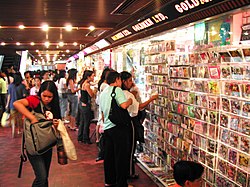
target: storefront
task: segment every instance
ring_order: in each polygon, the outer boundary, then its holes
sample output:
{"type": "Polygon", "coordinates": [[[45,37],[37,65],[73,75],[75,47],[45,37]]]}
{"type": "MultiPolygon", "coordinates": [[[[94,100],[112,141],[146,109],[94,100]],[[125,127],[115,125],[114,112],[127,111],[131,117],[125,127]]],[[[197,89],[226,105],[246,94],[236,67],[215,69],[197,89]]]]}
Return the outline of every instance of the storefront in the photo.
{"type": "MultiPolygon", "coordinates": [[[[250,186],[250,52],[250,11],[249,6],[239,10],[231,11],[215,16],[202,19],[175,28],[132,42],[113,48],[111,55],[111,66],[119,72],[125,70],[133,73],[136,84],[140,86],[144,98],[157,91],[160,98],[147,109],[147,116],[144,122],[146,141],[144,147],[144,151],[138,158],[142,166],[146,168],[153,176],[167,186],[173,182],[172,171],[173,164],[179,159],[198,161],[205,167],[203,186],[250,186]]],[[[169,18],[162,8],[158,13],[131,27],[134,31],[126,29],[112,36],[111,40],[118,40],[150,27],[154,24],[176,18],[169,18]]],[[[211,12],[216,10],[215,4],[227,8],[227,4],[222,5],[216,1],[206,1],[186,0],[175,4],[175,10],[184,15],[191,9],[196,10],[201,6],[212,6],[211,12]]],[[[234,1],[226,1],[232,3],[236,6],[234,1]]]]}

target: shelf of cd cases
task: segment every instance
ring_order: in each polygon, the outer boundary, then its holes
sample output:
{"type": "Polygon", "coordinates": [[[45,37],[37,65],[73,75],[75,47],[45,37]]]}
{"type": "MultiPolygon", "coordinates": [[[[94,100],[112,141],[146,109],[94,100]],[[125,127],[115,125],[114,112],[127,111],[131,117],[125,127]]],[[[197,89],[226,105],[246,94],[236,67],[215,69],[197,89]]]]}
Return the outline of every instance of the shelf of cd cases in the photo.
{"type": "Polygon", "coordinates": [[[147,119],[144,124],[146,130],[145,133],[147,138],[145,146],[148,153],[157,164],[163,166],[168,170],[172,169],[174,163],[179,159],[192,160],[199,162],[205,166],[204,179],[204,186],[241,186],[246,187],[250,186],[250,46],[232,46],[209,48],[206,46],[195,47],[196,51],[184,53],[173,52],[173,50],[163,53],[165,51],[159,51],[159,46],[151,46],[147,55],[148,61],[145,66],[146,77],[146,81],[152,84],[147,85],[145,90],[148,95],[153,91],[159,92],[159,99],[153,103],[148,107],[147,119]]]}

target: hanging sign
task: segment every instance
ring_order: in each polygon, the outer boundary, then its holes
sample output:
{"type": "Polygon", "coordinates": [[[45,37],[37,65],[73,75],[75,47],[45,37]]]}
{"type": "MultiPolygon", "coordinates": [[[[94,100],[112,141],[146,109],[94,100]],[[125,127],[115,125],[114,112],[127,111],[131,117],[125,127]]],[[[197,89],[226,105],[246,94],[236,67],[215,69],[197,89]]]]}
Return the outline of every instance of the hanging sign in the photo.
{"type": "Polygon", "coordinates": [[[169,22],[191,13],[202,10],[218,3],[221,3],[226,0],[176,0],[172,2],[167,4],[161,8],[156,12],[152,13],[137,21],[136,21],[129,25],[121,31],[108,38],[111,42],[117,41],[126,37],[140,32],[149,29],[151,29],[162,24],[169,22]]]}

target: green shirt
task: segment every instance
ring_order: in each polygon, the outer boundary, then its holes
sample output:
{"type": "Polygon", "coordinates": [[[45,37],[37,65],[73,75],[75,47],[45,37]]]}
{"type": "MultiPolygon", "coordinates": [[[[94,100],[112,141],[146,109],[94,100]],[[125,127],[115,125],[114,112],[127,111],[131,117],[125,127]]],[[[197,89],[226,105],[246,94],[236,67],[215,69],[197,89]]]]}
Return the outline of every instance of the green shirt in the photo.
{"type": "MultiPolygon", "coordinates": [[[[103,127],[104,125],[104,130],[111,129],[109,128],[115,127],[115,123],[114,125],[108,118],[111,104],[111,95],[113,88],[113,86],[108,86],[101,92],[100,97],[100,101],[99,99],[100,105],[99,104],[100,110],[100,112],[103,112],[104,116],[104,122],[103,127]]],[[[119,87],[118,86],[115,90],[116,95],[115,97],[116,101],[118,104],[119,105],[127,101],[127,100],[121,88],[119,87]]]]}

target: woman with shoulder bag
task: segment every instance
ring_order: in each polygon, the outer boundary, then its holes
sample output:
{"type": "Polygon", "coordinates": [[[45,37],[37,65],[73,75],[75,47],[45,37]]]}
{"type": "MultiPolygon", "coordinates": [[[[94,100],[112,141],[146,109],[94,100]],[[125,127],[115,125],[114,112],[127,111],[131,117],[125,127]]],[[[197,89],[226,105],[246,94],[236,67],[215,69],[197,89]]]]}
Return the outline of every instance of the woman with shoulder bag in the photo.
{"type": "MultiPolygon", "coordinates": [[[[37,96],[29,96],[23,99],[18,100],[14,102],[14,106],[17,111],[22,114],[29,119],[32,124],[33,124],[39,121],[36,118],[28,109],[28,107],[33,109],[36,113],[40,113],[44,115],[48,119],[53,120],[53,124],[56,128],[58,124],[58,119],[62,119],[61,118],[59,103],[59,99],[56,84],[52,81],[44,81],[41,86],[37,96]],[[44,105],[43,110],[41,107],[40,101],[44,105]]],[[[49,149],[48,151],[40,155],[36,155],[32,156],[27,153],[28,157],[33,169],[36,176],[35,180],[33,182],[32,186],[35,187],[40,186],[47,187],[48,183],[49,171],[51,162],[52,154],[52,149],[49,149]]]]}

